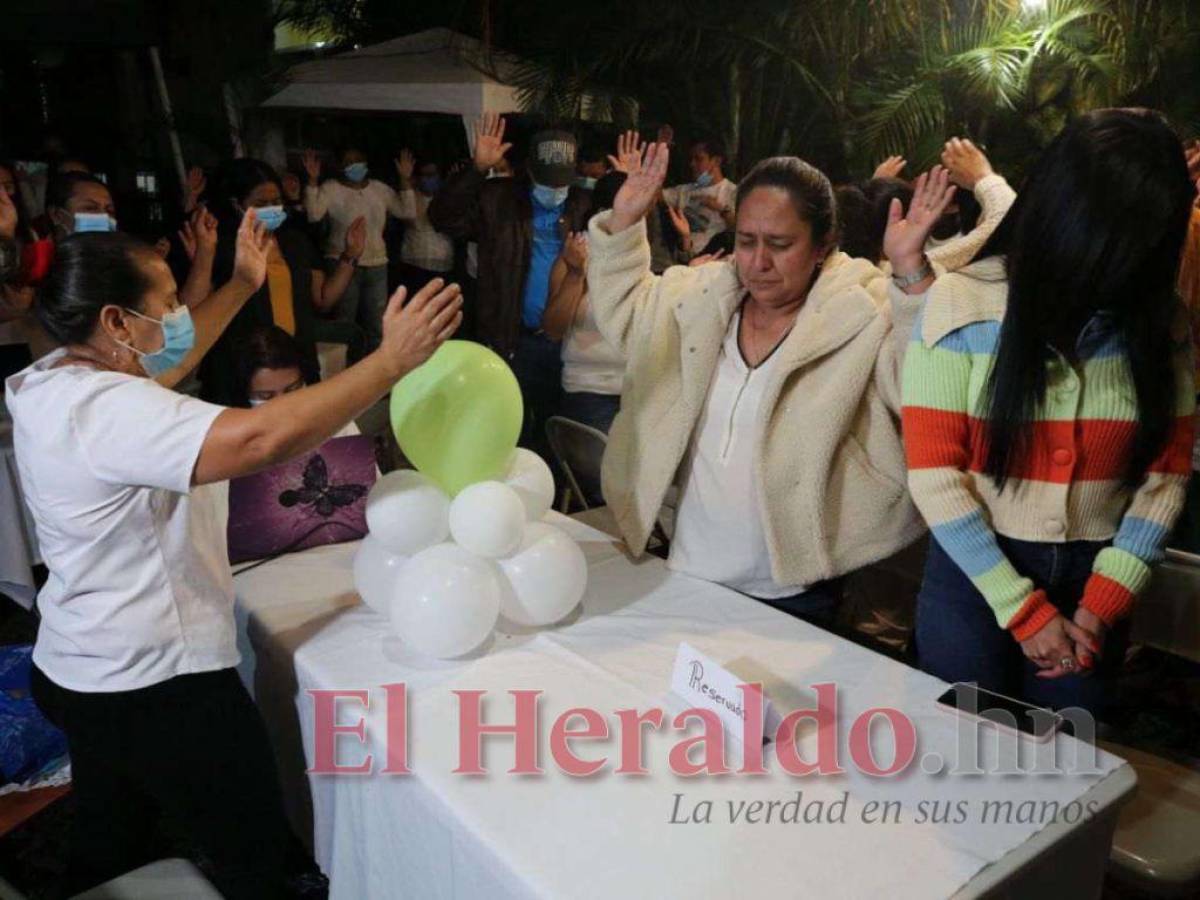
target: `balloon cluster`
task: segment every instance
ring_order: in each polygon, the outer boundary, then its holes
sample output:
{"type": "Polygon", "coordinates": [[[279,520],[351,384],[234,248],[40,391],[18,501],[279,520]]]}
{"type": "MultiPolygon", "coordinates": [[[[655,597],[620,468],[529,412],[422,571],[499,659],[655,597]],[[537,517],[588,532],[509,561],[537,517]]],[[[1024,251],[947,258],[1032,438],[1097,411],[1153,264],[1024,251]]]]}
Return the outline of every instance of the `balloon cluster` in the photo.
{"type": "Polygon", "coordinates": [[[554,482],[548,466],[535,452],[514,448],[523,414],[519,389],[509,367],[489,349],[468,342],[452,341],[393,388],[390,418],[401,448],[418,469],[392,472],[378,480],[368,497],[366,515],[369,532],[354,561],[354,582],[363,601],[390,619],[394,631],[417,651],[439,658],[462,656],[480,646],[491,635],[500,615],[521,626],[546,626],[561,620],[577,606],[586,588],[587,570],[582,550],[565,532],[541,521],[553,504],[554,482]]]}

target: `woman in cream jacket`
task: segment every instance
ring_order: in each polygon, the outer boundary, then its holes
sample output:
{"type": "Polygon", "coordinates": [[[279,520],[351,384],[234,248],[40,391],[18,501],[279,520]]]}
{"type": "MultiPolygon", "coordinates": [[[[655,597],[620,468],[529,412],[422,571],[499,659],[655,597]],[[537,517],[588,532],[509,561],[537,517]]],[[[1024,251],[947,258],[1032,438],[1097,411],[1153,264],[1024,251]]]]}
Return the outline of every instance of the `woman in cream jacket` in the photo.
{"type": "Polygon", "coordinates": [[[668,489],[676,483],[680,496],[669,564],[676,571],[724,584],[800,617],[830,625],[837,602],[836,586],[826,582],[901,550],[925,529],[907,493],[904,457],[899,431],[901,362],[918,309],[915,297],[931,283],[933,272],[923,254],[926,237],[954,193],[942,168],[920,178],[906,217],[897,202],[892,209],[884,247],[896,273],[893,287],[873,264],[837,252],[833,190],[826,176],[793,156],[760,162],[739,185],[734,258],[653,276],[643,219],[666,173],[667,147],[654,144],[634,164],[609,213],[596,216],[590,226],[589,289],[599,330],[628,359],[621,405],[603,463],[603,493],[632,552],[641,554],[668,489]]]}

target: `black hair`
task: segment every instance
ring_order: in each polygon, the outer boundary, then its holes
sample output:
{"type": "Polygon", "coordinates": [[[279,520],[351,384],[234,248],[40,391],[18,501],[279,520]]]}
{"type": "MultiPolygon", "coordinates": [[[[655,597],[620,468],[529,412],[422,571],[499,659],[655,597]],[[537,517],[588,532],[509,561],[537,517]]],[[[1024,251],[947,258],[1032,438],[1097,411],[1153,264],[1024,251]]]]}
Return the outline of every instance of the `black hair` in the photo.
{"type": "Polygon", "coordinates": [[[705,153],[712,157],[719,157],[724,165],[729,162],[724,142],[716,136],[706,135],[693,142],[692,147],[702,147],[705,153]]]}
{"type": "Polygon", "coordinates": [[[818,169],[797,157],[781,157],[766,158],[755,165],[738,185],[736,207],[739,211],[744,200],[755,188],[766,187],[777,188],[787,191],[800,219],[810,225],[813,245],[820,246],[836,234],[837,223],[836,206],[833,188],[827,176],[818,169]]]}
{"type": "Polygon", "coordinates": [[[45,205],[46,209],[64,208],[73,195],[77,186],[82,183],[98,184],[108,190],[108,186],[94,175],[86,173],[68,172],[53,175],[49,180],[46,191],[45,205]]]}
{"type": "Polygon", "coordinates": [[[249,395],[251,380],[257,371],[264,368],[271,369],[296,368],[303,373],[304,369],[300,347],[292,336],[276,325],[260,325],[247,332],[238,344],[234,359],[233,401],[236,406],[249,406],[249,395]]]}
{"type": "Polygon", "coordinates": [[[838,232],[838,244],[840,249],[851,257],[874,260],[872,256],[872,245],[870,224],[872,204],[861,186],[853,184],[848,184],[835,187],[835,199],[837,208],[838,232]]]}
{"type": "Polygon", "coordinates": [[[592,142],[581,144],[577,156],[577,161],[581,163],[604,162],[607,156],[605,149],[599,144],[592,142]]]}
{"type": "Polygon", "coordinates": [[[616,171],[608,173],[597,179],[591,193],[591,214],[594,215],[607,209],[611,209],[616,196],[627,177],[627,173],[616,171]]]}
{"type": "Polygon", "coordinates": [[[235,203],[244,205],[246,197],[259,185],[269,182],[274,184],[279,190],[282,198],[283,193],[280,179],[274,168],[261,160],[250,158],[242,158],[228,161],[221,165],[217,170],[212,198],[212,205],[215,215],[224,222],[240,221],[241,213],[235,207],[235,203]]]}
{"type": "Polygon", "coordinates": [[[1147,110],[1111,109],[1091,112],[1068,124],[1035,163],[1017,200],[976,258],[1004,255],[1009,297],[985,397],[988,443],[985,471],[1001,490],[1029,451],[1031,422],[1047,391],[1047,362],[1052,348],[1071,353],[1082,327],[1097,313],[1105,312],[1124,348],[1138,403],[1136,433],[1124,475],[1127,485],[1136,485],[1165,445],[1174,416],[1176,387],[1172,367],[1174,348],[1171,332],[1178,307],[1175,281],[1195,190],[1188,178],[1182,143],[1161,115],[1147,110]]]}
{"type": "Polygon", "coordinates": [[[913,196],[913,188],[909,183],[897,178],[878,177],[848,188],[857,194],[852,200],[840,188],[838,193],[839,247],[850,256],[869,260],[878,264],[883,258],[883,239],[886,229],[892,199],[899,199],[906,210],[913,196]]]}
{"type": "Polygon", "coordinates": [[[57,243],[54,259],[33,309],[37,318],[49,334],[62,344],[84,343],[91,336],[97,325],[101,309],[109,304],[140,311],[152,283],[143,262],[157,257],[152,247],[129,235],[117,232],[97,232],[72,235],[57,243]]]}

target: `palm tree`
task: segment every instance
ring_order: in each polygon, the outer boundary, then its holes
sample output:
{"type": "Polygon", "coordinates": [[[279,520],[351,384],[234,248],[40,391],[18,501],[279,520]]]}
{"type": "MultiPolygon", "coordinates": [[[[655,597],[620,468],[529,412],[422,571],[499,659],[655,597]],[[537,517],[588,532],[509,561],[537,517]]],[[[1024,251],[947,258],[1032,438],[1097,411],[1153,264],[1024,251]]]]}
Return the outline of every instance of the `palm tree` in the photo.
{"type": "Polygon", "coordinates": [[[1132,102],[1166,109],[1189,136],[1200,129],[1200,91],[1178,91],[1180,79],[1200,84],[1200,11],[1189,9],[1194,0],[1047,0],[1041,9],[1016,0],[738,0],[691,0],[687,2],[615,0],[602,4],[563,4],[558,0],[461,0],[419,12],[384,0],[280,0],[297,22],[339,27],[343,35],[361,42],[440,23],[474,34],[529,61],[517,77],[527,109],[553,117],[579,117],[585,103],[597,104],[619,124],[630,124],[639,109],[643,120],[672,123],[683,136],[716,135],[744,162],[782,153],[803,154],[839,180],[869,171],[876,160],[895,152],[906,155],[916,167],[931,164],[948,134],[965,134],[985,143],[1000,162],[1014,172],[1074,114],[1096,106],[1132,102]]]}

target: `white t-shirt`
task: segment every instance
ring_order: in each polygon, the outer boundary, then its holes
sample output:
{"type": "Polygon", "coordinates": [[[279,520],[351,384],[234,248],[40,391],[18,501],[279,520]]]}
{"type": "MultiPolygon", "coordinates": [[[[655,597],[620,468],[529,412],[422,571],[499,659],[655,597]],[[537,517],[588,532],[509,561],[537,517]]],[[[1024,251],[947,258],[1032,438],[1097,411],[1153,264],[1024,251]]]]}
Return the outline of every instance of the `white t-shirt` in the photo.
{"type": "Polygon", "coordinates": [[[358,264],[365,267],[386,266],[388,259],[383,234],[388,215],[411,222],[416,216],[415,191],[410,189],[397,192],[383,182],[372,179],[361,189],[349,187],[334,179],[329,179],[318,187],[306,186],[303,195],[308,221],[316,223],[327,215],[330,219],[330,231],[323,250],[326,257],[338,257],[344,251],[346,231],[356,218],[362,215],[365,219],[366,237],[364,249],[358,264]]]}
{"type": "Polygon", "coordinates": [[[40,549],[50,574],[39,595],[40,625],[32,659],[52,681],[66,688],[86,692],[125,691],[149,686],[183,674],[223,669],[238,664],[234,616],[234,596],[223,526],[212,512],[211,486],[192,488],[192,474],[205,437],[223,408],[167,389],[148,379],[76,365],[51,368],[66,352],[59,349],[7,380],[7,403],[13,419],[16,457],[25,500],[34,518],[40,549]]]}
{"type": "Polygon", "coordinates": [[[733,181],[726,178],[716,184],[701,188],[691,184],[664,189],[664,199],[669,205],[682,208],[691,228],[691,248],[693,254],[701,254],[712,238],[726,230],[727,226],[725,220],[719,212],[702,203],[702,198],[709,197],[716,199],[722,208],[733,210],[736,204],[737,188],[733,181]]]}
{"type": "Polygon", "coordinates": [[[803,585],[780,586],[772,578],[769,551],[762,522],[761,486],[755,474],[767,411],[761,409],[763,393],[771,378],[778,350],[752,370],[744,361],[738,343],[739,313],[732,317],[702,411],[681,470],[681,488],[668,564],[671,569],[728,587],[757,598],[774,599],[803,592],[803,585]]]}
{"type": "Polygon", "coordinates": [[[583,313],[572,323],[562,344],[562,386],[565,391],[571,393],[585,392],[608,395],[621,395],[625,360],[619,351],[606,341],[598,328],[590,302],[586,295],[580,302],[584,305],[583,313]]]}
{"type": "Polygon", "coordinates": [[[449,238],[435,229],[428,218],[428,209],[432,198],[420,193],[415,193],[415,218],[409,223],[401,245],[401,260],[407,264],[442,273],[448,272],[454,265],[454,246],[449,238]]]}

